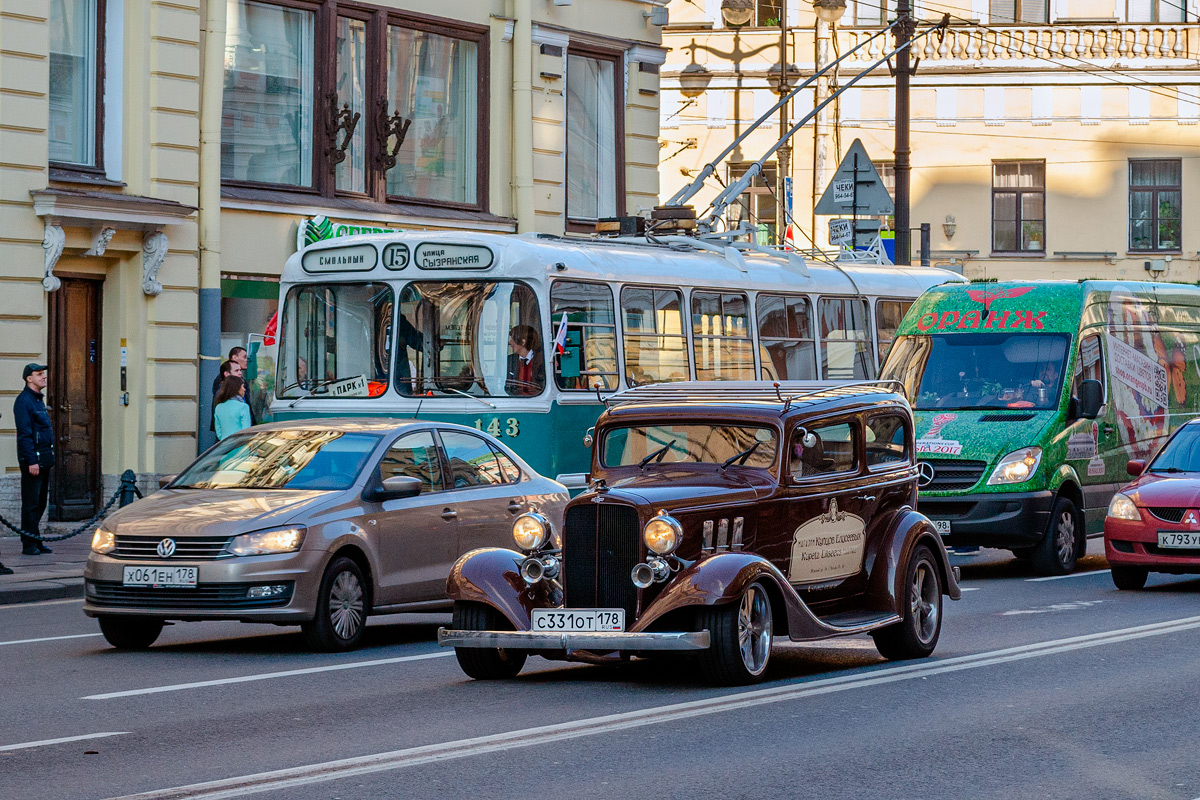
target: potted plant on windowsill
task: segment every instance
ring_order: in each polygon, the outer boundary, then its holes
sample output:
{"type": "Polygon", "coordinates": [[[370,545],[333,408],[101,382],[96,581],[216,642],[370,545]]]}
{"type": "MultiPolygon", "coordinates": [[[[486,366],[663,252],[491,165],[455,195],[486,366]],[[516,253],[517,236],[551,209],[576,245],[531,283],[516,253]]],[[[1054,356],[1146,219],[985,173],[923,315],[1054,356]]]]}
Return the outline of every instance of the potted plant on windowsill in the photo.
{"type": "Polygon", "coordinates": [[[1041,251],[1044,249],[1042,239],[1042,231],[1039,225],[1027,222],[1023,224],[1023,237],[1025,244],[1024,250],[1033,251],[1041,251]]]}

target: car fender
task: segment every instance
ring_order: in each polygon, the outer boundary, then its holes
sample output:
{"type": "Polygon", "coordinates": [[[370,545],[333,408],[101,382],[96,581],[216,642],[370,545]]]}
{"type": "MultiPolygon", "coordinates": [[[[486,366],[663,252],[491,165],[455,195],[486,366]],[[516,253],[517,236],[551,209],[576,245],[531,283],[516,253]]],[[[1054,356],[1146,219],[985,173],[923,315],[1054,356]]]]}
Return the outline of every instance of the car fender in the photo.
{"type": "Polygon", "coordinates": [[[1057,492],[1064,483],[1070,482],[1077,486],[1083,486],[1084,484],[1080,479],[1074,468],[1068,464],[1063,463],[1059,465],[1050,477],[1048,488],[1052,491],[1057,492]]]}
{"type": "Polygon", "coordinates": [[[346,547],[351,547],[362,553],[371,574],[367,576],[372,584],[371,590],[372,598],[376,597],[380,574],[376,552],[364,530],[348,521],[324,525],[321,533],[324,541],[320,546],[326,554],[326,564],[330,556],[346,547]]]}
{"type": "Polygon", "coordinates": [[[941,538],[927,517],[907,507],[896,514],[886,534],[872,550],[868,551],[866,561],[868,572],[867,607],[877,610],[887,610],[903,613],[901,600],[905,593],[903,568],[916,546],[926,544],[933,553],[942,579],[943,593],[955,601],[961,597],[961,591],[941,538]]]}
{"type": "Polygon", "coordinates": [[[526,557],[518,552],[502,548],[481,548],[462,555],[454,565],[447,580],[447,594],[452,600],[478,602],[491,606],[504,615],[518,632],[531,629],[531,613],[534,608],[544,608],[556,606],[561,600],[551,597],[551,583],[542,581],[532,586],[527,585],[519,574],[519,567],[526,557]]]}

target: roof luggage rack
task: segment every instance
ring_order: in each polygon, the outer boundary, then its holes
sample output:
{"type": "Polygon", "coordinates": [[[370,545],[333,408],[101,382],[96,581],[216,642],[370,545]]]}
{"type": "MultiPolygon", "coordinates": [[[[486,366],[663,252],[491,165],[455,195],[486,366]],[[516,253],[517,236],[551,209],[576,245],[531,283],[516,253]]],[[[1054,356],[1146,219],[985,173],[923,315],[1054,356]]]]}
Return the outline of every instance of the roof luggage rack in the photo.
{"type": "Polygon", "coordinates": [[[652,383],[627,389],[608,396],[603,400],[608,408],[633,404],[700,402],[729,403],[729,402],[780,405],[784,411],[797,402],[822,400],[873,393],[882,391],[904,395],[904,387],[901,381],[889,379],[847,382],[825,381],[691,381],[652,383]]]}

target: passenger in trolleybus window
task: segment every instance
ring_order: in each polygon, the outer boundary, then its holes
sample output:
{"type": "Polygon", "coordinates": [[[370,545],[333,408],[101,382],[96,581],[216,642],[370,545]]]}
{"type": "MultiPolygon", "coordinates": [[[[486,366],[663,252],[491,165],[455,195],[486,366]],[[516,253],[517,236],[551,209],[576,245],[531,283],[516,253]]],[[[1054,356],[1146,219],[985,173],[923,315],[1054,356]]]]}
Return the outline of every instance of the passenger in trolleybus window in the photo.
{"type": "Polygon", "coordinates": [[[531,396],[541,394],[545,386],[546,377],[544,357],[540,349],[540,340],[536,330],[530,325],[518,325],[511,328],[509,339],[510,353],[507,360],[507,380],[505,386],[507,394],[511,396],[531,396]]]}

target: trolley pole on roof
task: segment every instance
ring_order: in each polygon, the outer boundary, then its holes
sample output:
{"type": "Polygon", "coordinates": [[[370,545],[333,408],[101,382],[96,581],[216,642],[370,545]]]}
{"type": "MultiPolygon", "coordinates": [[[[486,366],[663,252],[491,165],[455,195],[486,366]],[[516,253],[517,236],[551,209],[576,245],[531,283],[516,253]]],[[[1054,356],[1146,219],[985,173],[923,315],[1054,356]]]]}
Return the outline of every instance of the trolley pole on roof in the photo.
{"type": "Polygon", "coordinates": [[[905,266],[911,265],[910,180],[910,76],[913,69],[910,53],[911,47],[903,47],[912,40],[916,25],[909,0],[896,0],[897,25],[893,30],[897,48],[895,70],[896,89],[895,106],[895,135],[894,158],[895,186],[895,264],[905,266]]]}

